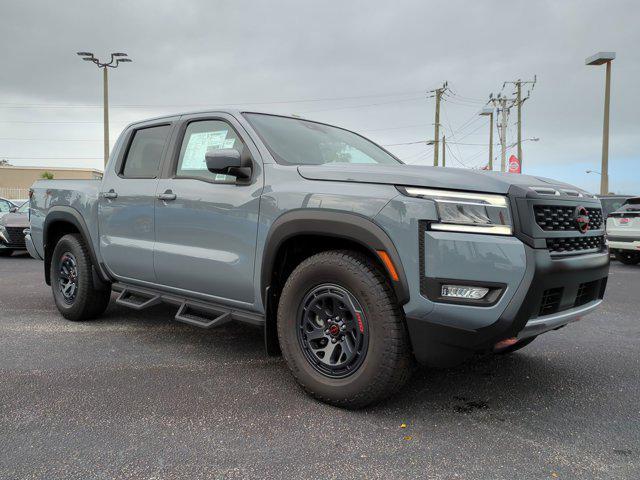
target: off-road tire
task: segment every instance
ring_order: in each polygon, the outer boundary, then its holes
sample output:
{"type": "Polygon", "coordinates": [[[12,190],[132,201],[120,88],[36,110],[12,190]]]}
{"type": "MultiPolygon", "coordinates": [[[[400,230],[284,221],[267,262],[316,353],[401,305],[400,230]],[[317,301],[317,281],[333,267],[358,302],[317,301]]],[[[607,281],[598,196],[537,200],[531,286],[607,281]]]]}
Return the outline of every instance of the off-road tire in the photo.
{"type": "Polygon", "coordinates": [[[500,350],[494,353],[499,355],[503,355],[510,354],[519,350],[525,347],[534,341],[538,336],[533,336],[520,341],[515,344],[500,350]]]}
{"type": "Polygon", "coordinates": [[[396,392],[406,383],[413,369],[413,358],[403,313],[388,280],[377,265],[364,255],[352,251],[340,250],[322,252],[307,258],[296,267],[287,280],[281,294],[277,314],[278,337],[283,355],[295,378],[305,391],[323,402],[345,408],[360,408],[378,402],[396,392]],[[367,326],[368,344],[364,359],[353,373],[343,378],[333,378],[318,371],[307,358],[298,337],[298,315],[304,298],[313,288],[324,284],[336,285],[349,291],[362,307],[367,326]]]}
{"type": "Polygon", "coordinates": [[[79,234],[68,234],[60,238],[54,249],[51,259],[51,285],[55,302],[59,311],[66,319],[74,321],[82,321],[96,318],[104,312],[110,300],[111,292],[110,285],[94,286],[91,257],[85,242],[79,234]],[[77,278],[77,293],[74,300],[70,303],[65,301],[64,296],[60,289],[60,259],[67,253],[72,254],[76,262],[77,278]]]}
{"type": "Polygon", "coordinates": [[[615,259],[626,265],[635,265],[640,263],[640,252],[628,251],[621,251],[619,250],[615,252],[615,259]]]}

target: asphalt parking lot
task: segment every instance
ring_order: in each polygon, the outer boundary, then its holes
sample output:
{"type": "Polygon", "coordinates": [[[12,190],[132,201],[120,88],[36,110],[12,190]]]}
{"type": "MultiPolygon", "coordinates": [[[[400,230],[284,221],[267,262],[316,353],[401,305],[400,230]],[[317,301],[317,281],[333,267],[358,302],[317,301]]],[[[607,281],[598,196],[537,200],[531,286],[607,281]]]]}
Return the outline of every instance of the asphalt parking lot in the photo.
{"type": "Polygon", "coordinates": [[[613,262],[605,306],[599,312],[560,331],[542,336],[527,348],[510,356],[488,356],[449,371],[418,370],[408,387],[388,402],[360,412],[343,411],[311,400],[297,387],[282,360],[265,356],[260,330],[234,323],[209,332],[172,321],[174,310],[163,305],[140,313],[112,304],[102,319],[86,323],[71,323],[59,316],[42,277],[42,263],[23,256],[0,259],[0,479],[27,478],[144,478],[148,479],[199,478],[627,478],[640,478],[640,269],[613,262]]]}

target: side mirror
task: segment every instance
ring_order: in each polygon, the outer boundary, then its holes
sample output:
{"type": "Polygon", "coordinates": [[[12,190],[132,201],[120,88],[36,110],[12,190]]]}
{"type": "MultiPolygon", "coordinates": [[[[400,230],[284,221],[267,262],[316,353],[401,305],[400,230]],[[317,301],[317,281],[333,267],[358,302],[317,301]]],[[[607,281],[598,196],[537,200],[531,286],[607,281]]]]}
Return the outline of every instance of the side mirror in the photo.
{"type": "Polygon", "coordinates": [[[14,207],[10,207],[9,212],[10,213],[16,213],[18,209],[18,207],[12,206],[14,207]]]}
{"type": "Polygon", "coordinates": [[[237,149],[219,149],[206,152],[205,157],[207,168],[212,173],[235,176],[241,179],[246,179],[251,177],[252,163],[251,158],[242,154],[237,149]]]}

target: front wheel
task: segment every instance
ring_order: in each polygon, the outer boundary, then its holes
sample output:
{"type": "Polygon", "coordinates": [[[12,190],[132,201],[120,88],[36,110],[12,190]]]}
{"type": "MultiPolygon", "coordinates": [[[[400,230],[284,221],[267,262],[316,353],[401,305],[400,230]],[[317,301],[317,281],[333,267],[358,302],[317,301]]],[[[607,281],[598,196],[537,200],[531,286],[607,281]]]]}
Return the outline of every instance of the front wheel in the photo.
{"type": "Polygon", "coordinates": [[[640,252],[629,251],[621,250],[617,250],[615,253],[615,258],[622,263],[628,265],[635,265],[640,263],[640,252]]]}
{"type": "Polygon", "coordinates": [[[69,234],[62,237],[55,246],[51,261],[51,285],[56,306],[62,315],[69,320],[78,321],[92,319],[102,314],[107,307],[110,299],[111,287],[106,285],[99,289],[94,285],[91,259],[88,249],[81,236],[77,234],[69,234]]]}
{"type": "Polygon", "coordinates": [[[397,391],[407,380],[411,372],[412,358],[409,340],[402,313],[387,279],[371,260],[360,254],[348,251],[327,251],[315,255],[303,261],[290,275],[283,289],[278,308],[278,336],[285,360],[299,384],[309,393],[324,402],[347,408],[360,408],[379,401],[397,391]]]}

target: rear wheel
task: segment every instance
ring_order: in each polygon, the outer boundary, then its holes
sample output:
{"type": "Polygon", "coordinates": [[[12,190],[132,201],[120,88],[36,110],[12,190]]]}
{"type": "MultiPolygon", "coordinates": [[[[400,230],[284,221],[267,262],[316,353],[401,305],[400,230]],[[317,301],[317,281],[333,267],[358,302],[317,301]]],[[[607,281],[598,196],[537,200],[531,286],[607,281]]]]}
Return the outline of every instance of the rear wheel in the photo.
{"type": "Polygon", "coordinates": [[[617,250],[615,253],[615,258],[622,263],[629,265],[635,265],[640,263],[640,252],[629,251],[621,250],[617,250]]]}
{"type": "Polygon", "coordinates": [[[62,315],[69,320],[78,321],[92,319],[102,314],[108,305],[110,298],[111,286],[94,286],[91,258],[88,249],[80,235],[76,234],[69,234],[62,237],[58,242],[54,250],[51,260],[51,285],[56,306],[62,315]]]}
{"type": "Polygon", "coordinates": [[[402,313],[386,278],[367,257],[351,251],[327,251],[315,255],[303,261],[289,277],[283,289],[278,308],[278,336],[285,360],[299,384],[309,393],[322,401],[341,407],[359,408],[378,401],[397,391],[407,380],[411,372],[412,360],[410,345],[402,313]]]}
{"type": "Polygon", "coordinates": [[[509,354],[519,350],[525,347],[534,341],[538,336],[534,336],[519,341],[516,343],[510,346],[495,352],[496,354],[503,355],[509,354]]]}

